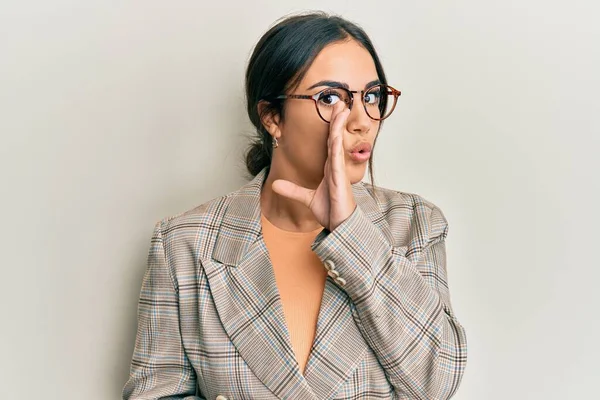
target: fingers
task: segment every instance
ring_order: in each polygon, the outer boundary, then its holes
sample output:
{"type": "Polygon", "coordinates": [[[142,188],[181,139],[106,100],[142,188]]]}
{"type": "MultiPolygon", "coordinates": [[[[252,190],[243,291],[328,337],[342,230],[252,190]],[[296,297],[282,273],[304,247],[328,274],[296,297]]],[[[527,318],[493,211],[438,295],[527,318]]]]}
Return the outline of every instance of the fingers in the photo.
{"type": "Polygon", "coordinates": [[[343,131],[345,126],[345,122],[350,112],[344,102],[340,101],[335,104],[330,123],[328,141],[328,149],[332,144],[333,138],[339,134],[343,136],[343,131]]]}
{"type": "Polygon", "coordinates": [[[350,111],[344,104],[343,102],[339,102],[335,107],[330,125],[330,130],[328,140],[328,153],[329,169],[333,185],[343,185],[345,174],[345,162],[343,142],[345,127],[350,111]]]}

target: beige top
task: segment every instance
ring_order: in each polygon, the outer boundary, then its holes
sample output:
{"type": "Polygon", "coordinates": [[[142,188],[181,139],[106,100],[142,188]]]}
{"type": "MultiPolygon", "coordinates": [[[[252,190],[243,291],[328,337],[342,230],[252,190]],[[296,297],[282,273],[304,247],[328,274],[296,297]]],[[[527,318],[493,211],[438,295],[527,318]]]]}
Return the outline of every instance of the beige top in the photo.
{"type": "Polygon", "coordinates": [[[311,245],[317,235],[324,228],[321,227],[309,232],[293,232],[280,229],[267,220],[265,216],[261,214],[263,237],[271,259],[277,284],[281,299],[292,346],[301,371],[304,371],[315,335],[319,311],[327,275],[327,271],[318,257],[311,249],[311,245]]]}

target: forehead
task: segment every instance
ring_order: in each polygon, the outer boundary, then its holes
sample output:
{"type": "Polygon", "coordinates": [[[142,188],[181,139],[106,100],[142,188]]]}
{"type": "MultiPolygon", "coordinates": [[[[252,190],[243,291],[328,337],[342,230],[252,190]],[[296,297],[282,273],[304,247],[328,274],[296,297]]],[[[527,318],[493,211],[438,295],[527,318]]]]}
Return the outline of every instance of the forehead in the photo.
{"type": "Polygon", "coordinates": [[[327,45],[317,56],[301,81],[299,87],[301,89],[305,89],[320,81],[325,80],[337,81],[348,84],[351,89],[362,89],[365,84],[378,78],[377,71],[373,59],[368,51],[364,47],[354,40],[348,40],[350,41],[338,42],[327,45]]]}

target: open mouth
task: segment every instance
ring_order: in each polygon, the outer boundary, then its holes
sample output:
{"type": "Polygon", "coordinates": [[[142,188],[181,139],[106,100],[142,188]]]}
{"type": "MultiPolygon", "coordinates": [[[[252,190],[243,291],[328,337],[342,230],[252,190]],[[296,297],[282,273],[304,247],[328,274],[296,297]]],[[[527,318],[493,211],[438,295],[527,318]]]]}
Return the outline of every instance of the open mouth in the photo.
{"type": "Polygon", "coordinates": [[[370,151],[362,149],[354,152],[352,153],[361,154],[370,154],[370,151]]]}
{"type": "Polygon", "coordinates": [[[355,161],[358,162],[366,162],[370,157],[371,152],[366,150],[358,150],[360,151],[351,152],[350,154],[350,158],[355,161]]]}

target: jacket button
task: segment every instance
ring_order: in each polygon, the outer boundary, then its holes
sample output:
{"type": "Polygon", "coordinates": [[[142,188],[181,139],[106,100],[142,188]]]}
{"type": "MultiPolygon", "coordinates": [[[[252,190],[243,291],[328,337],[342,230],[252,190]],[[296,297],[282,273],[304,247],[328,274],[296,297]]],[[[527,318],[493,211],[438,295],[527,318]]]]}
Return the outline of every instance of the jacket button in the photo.
{"type": "Polygon", "coordinates": [[[333,278],[338,278],[339,276],[339,272],[336,270],[333,269],[328,272],[328,275],[333,278]]]}
{"type": "Polygon", "coordinates": [[[339,277],[335,279],[335,283],[336,282],[342,286],[345,286],[346,282],[347,281],[343,278],[339,277]]]}
{"type": "Polygon", "coordinates": [[[325,267],[328,271],[335,270],[335,266],[333,262],[333,261],[328,259],[324,261],[324,265],[325,267]]]}
{"type": "Polygon", "coordinates": [[[228,398],[226,396],[222,395],[218,395],[215,400],[228,400],[228,398]]]}

